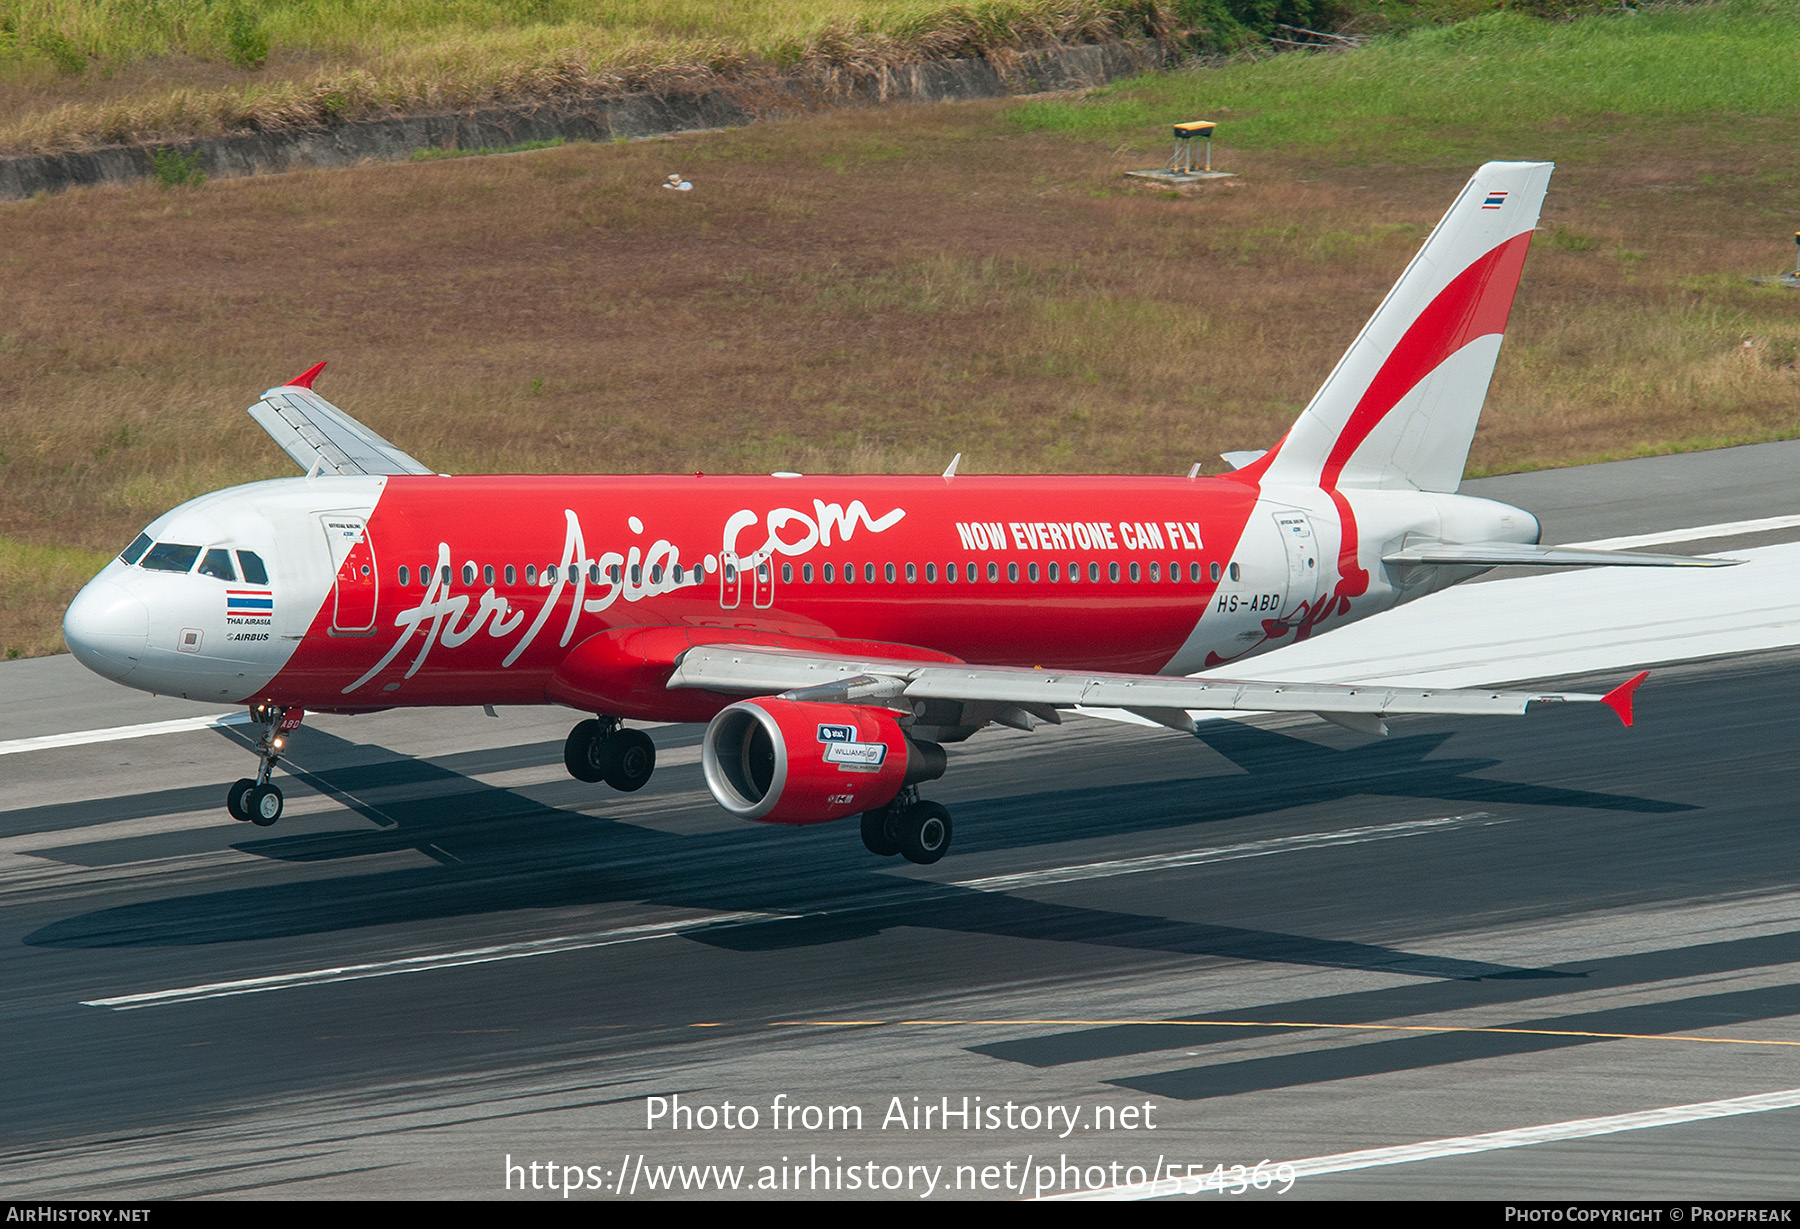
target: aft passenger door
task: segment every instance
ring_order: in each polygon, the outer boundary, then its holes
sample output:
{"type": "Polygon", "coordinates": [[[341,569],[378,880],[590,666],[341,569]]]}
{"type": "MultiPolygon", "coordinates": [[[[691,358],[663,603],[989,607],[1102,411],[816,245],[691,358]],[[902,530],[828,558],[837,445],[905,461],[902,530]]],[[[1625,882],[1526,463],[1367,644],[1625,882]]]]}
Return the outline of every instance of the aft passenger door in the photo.
{"type": "Polygon", "coordinates": [[[1282,620],[1293,620],[1316,599],[1320,575],[1317,540],[1310,520],[1305,513],[1297,511],[1274,512],[1274,518],[1280,530],[1287,563],[1287,586],[1281,609],[1282,620]]]}
{"type": "Polygon", "coordinates": [[[352,514],[327,514],[320,519],[330,551],[334,572],[334,612],[330,633],[346,635],[372,634],[375,628],[378,593],[378,570],[364,519],[352,514]]]}

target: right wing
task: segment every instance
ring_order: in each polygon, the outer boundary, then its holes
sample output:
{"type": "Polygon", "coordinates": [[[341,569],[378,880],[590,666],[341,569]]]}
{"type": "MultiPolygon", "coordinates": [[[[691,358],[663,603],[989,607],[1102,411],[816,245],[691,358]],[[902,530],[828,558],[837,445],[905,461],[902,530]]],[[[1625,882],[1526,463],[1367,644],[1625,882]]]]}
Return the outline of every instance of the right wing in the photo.
{"type": "Polygon", "coordinates": [[[248,412],[270,435],[309,474],[357,475],[430,475],[434,472],[312,391],[311,383],[325,364],[319,364],[291,383],[269,389],[248,412]]]}
{"type": "Polygon", "coordinates": [[[1393,565],[1472,565],[1486,567],[1509,565],[1565,567],[1604,565],[1697,567],[1733,566],[1743,561],[1737,560],[1630,551],[1548,546],[1500,542],[1410,544],[1383,556],[1383,562],[1393,565]]]}
{"type": "Polygon", "coordinates": [[[956,723],[963,726],[993,721],[1028,729],[1034,720],[1057,722],[1056,709],[1118,708],[1174,729],[1193,731],[1192,710],[1308,712],[1373,733],[1385,717],[1404,714],[1521,715],[1530,703],[1597,702],[1612,708],[1626,726],[1632,725],[1632,694],[1648,673],[1641,673],[1607,694],[1406,688],[1380,684],[1352,685],[1191,678],[839,657],[803,650],[711,644],[682,652],[666,686],[753,695],[785,694],[797,699],[849,702],[941,701],[959,704],[979,719],[956,723]]]}

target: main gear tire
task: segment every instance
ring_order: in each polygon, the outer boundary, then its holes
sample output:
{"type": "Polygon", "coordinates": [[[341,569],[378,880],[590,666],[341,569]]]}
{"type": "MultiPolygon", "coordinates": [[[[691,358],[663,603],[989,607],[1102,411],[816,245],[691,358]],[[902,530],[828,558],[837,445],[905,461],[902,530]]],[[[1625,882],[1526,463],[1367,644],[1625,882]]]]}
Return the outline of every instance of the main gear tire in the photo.
{"type": "Polygon", "coordinates": [[[598,783],[606,778],[605,752],[608,741],[605,728],[599,720],[587,719],[575,725],[565,741],[564,754],[565,767],[572,777],[588,783],[598,783]]]}
{"type": "Polygon", "coordinates": [[[900,842],[893,831],[891,808],[884,808],[863,813],[861,817],[861,828],[862,840],[869,852],[881,857],[889,857],[899,854],[901,850],[900,842]]]}
{"type": "Polygon", "coordinates": [[[643,731],[632,729],[618,729],[606,740],[604,753],[605,767],[604,778],[608,784],[622,792],[635,792],[648,783],[654,771],[656,755],[655,744],[643,731]]]}
{"type": "Polygon", "coordinates": [[[929,865],[941,859],[949,848],[952,836],[952,823],[949,811],[937,803],[920,802],[904,811],[894,826],[901,855],[911,862],[921,865],[929,865]]]}

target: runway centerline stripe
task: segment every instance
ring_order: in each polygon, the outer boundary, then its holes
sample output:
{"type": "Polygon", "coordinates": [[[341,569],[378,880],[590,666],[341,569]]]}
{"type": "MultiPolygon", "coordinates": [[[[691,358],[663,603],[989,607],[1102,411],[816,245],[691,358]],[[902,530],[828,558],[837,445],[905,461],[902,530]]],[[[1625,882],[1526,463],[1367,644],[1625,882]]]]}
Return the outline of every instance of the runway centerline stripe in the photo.
{"type": "Polygon", "coordinates": [[[177,733],[245,724],[253,720],[248,712],[237,712],[97,729],[17,739],[0,742],[0,755],[12,754],[177,733]]]}
{"type": "Polygon", "coordinates": [[[1718,537],[1742,536],[1781,529],[1800,527],[1800,515],[1779,516],[1729,522],[1565,544],[1568,548],[1591,549],[1617,549],[1624,550],[1647,546],[1702,540],[1718,537]]]}
{"type": "MultiPolygon", "coordinates": [[[[1457,1137],[1275,1163],[1261,1167],[1268,1171],[1282,1164],[1291,1167],[1297,1179],[1351,1171],[1563,1141],[1800,1107],[1800,1088],[1776,1092],[1457,1137]]],[[[1209,1179],[1168,1179],[1157,1181],[1045,1197],[1046,1201],[1144,1199],[1218,1188],[1198,1186],[1209,1179]]],[[[1226,1186],[1234,1189],[1240,1183],[1227,1178],[1226,1186]]]]}
{"type": "Polygon", "coordinates": [[[1411,837],[1476,824],[1494,824],[1508,821],[1482,811],[1467,814],[1283,837],[1181,852],[1102,861],[955,881],[951,886],[986,892],[994,892],[1252,858],[1331,847],[1411,837]]]}
{"type": "Polygon", "coordinates": [[[740,911],[547,939],[392,960],[213,983],[83,1001],[83,1005],[125,1010],[206,1000],[528,958],[671,937],[695,930],[785,919],[788,915],[749,911],[740,911]]]}

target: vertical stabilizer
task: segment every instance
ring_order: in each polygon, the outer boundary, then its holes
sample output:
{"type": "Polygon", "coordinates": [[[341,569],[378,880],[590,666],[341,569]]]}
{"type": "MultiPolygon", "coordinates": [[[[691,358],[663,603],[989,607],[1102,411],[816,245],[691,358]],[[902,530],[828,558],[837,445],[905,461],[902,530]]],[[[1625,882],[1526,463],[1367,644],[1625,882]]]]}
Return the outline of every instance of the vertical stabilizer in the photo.
{"type": "Polygon", "coordinates": [[[1549,163],[1489,162],[1474,175],[1279,446],[1263,462],[1240,471],[1269,485],[1456,491],[1493,372],[1524,260],[1552,169],[1549,163]]]}

